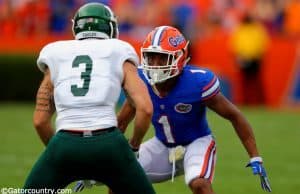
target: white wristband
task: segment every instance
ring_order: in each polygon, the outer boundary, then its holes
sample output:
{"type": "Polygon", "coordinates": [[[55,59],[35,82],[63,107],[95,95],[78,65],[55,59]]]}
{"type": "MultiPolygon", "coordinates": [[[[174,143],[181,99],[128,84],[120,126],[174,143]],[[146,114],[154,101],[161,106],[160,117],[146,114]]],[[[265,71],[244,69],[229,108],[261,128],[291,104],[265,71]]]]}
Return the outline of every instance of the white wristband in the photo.
{"type": "Polygon", "coordinates": [[[263,162],[262,157],[258,157],[260,156],[256,157],[252,157],[250,160],[250,163],[254,162],[258,162],[262,163],[263,162]]]}

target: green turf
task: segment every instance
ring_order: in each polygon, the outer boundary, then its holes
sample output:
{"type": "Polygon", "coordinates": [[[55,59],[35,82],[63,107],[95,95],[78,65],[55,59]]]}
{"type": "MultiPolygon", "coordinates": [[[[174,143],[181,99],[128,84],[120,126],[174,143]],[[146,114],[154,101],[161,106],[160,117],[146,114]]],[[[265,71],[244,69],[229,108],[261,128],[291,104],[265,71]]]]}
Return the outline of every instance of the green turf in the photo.
{"type": "MultiPolygon", "coordinates": [[[[259,149],[264,159],[266,168],[271,182],[274,194],[297,194],[300,190],[300,157],[300,113],[295,111],[272,110],[268,110],[264,108],[243,108],[242,110],[254,128],[259,149]]],[[[0,188],[5,187],[22,187],[24,181],[33,164],[43,149],[43,146],[32,126],[32,120],[33,104],[0,103],[0,138],[1,142],[0,151],[0,188]]],[[[217,140],[218,152],[218,157],[215,178],[213,185],[217,194],[251,194],[264,193],[260,188],[258,177],[253,176],[250,169],[246,169],[245,165],[248,160],[246,153],[234,132],[229,122],[217,116],[211,112],[208,112],[211,127],[217,140]]],[[[168,182],[154,185],[158,194],[184,194],[191,193],[184,183],[182,176],[176,178],[174,183],[168,182]]],[[[106,193],[106,189],[98,187],[90,190],[85,190],[85,193],[106,193]]],[[[153,133],[151,129],[145,138],[149,138],[153,133]]]]}

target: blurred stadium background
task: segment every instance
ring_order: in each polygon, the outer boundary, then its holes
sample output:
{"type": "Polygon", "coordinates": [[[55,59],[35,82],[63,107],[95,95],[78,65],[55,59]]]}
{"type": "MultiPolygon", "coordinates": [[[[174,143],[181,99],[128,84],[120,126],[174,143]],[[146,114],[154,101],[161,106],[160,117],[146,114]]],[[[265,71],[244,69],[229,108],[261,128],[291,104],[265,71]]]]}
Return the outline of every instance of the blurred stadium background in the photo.
{"type": "MultiPolygon", "coordinates": [[[[212,69],[221,79],[223,93],[235,103],[239,105],[254,127],[260,149],[265,159],[271,182],[275,193],[286,193],[290,194],[299,193],[300,187],[300,180],[298,176],[300,172],[300,157],[297,149],[300,145],[300,123],[299,119],[300,107],[300,0],[142,0],[93,0],[110,5],[118,17],[120,28],[120,39],[130,42],[138,52],[143,39],[152,28],[159,25],[173,25],[182,30],[187,38],[191,40],[192,64],[212,69]],[[243,85],[243,77],[239,67],[238,54],[245,51],[247,54],[261,57],[261,68],[254,86],[248,87],[243,85]],[[234,40],[238,37],[237,32],[242,27],[245,16],[251,16],[256,25],[249,27],[237,46],[234,40]],[[254,97],[249,101],[245,101],[245,97],[249,92],[254,96],[261,94],[259,98],[254,97]],[[251,36],[255,30],[255,36],[251,36]]],[[[0,187],[21,187],[33,163],[43,149],[42,145],[32,126],[32,116],[35,94],[42,76],[38,70],[35,61],[40,50],[47,43],[58,40],[72,39],[71,20],[76,9],[84,3],[93,1],[83,0],[0,0],[0,136],[1,140],[0,153],[0,187]]],[[[243,169],[248,158],[228,123],[209,112],[209,119],[218,141],[219,150],[216,176],[214,185],[217,193],[262,193],[259,187],[258,178],[251,176],[251,171],[243,169]]],[[[155,185],[158,193],[175,194],[189,193],[183,182],[183,177],[178,177],[174,183],[169,182],[155,185]]],[[[89,193],[99,193],[99,189],[92,189],[89,193]]],[[[150,129],[147,139],[154,133],[150,129]]]]}

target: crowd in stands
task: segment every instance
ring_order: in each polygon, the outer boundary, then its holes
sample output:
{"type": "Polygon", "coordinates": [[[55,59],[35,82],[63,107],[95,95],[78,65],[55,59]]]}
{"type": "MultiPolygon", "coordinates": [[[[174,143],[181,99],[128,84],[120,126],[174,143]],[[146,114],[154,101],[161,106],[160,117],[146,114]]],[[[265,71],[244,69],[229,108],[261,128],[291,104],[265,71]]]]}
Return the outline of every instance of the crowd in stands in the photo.
{"type": "Polygon", "coordinates": [[[285,33],[292,36],[298,36],[300,33],[300,0],[199,0],[102,0],[0,0],[0,34],[6,36],[36,36],[54,34],[69,33],[72,17],[76,9],[85,2],[101,2],[110,5],[114,10],[119,19],[121,35],[125,35],[132,36],[138,39],[142,39],[147,32],[155,26],[166,24],[174,25],[182,30],[191,39],[203,36],[210,31],[211,27],[219,27],[223,30],[230,33],[240,22],[245,14],[251,12],[267,29],[269,33],[285,33]]]}
{"type": "MultiPolygon", "coordinates": [[[[259,64],[268,45],[269,40],[274,36],[287,38],[287,40],[297,42],[300,38],[300,0],[0,0],[0,38],[35,38],[53,36],[67,36],[72,39],[71,25],[71,21],[76,9],[87,2],[100,2],[111,6],[118,18],[121,39],[133,40],[139,43],[143,40],[146,34],[156,26],[165,25],[171,25],[179,28],[192,43],[192,54],[197,48],[197,53],[191,58],[195,60],[205,54],[205,49],[199,47],[199,41],[213,37],[216,43],[219,43],[216,37],[220,34],[231,40],[232,50],[235,55],[237,63],[243,72],[243,65],[254,65],[250,70],[249,75],[245,83],[249,83],[249,79],[252,80],[254,93],[257,93],[257,86],[260,81],[253,78],[259,76],[259,64]]],[[[248,96],[254,96],[252,91],[248,96]]],[[[250,68],[244,68],[248,71],[250,68]]],[[[247,90],[249,87],[243,87],[247,90]]],[[[201,42],[202,47],[205,45],[201,42]]]]}

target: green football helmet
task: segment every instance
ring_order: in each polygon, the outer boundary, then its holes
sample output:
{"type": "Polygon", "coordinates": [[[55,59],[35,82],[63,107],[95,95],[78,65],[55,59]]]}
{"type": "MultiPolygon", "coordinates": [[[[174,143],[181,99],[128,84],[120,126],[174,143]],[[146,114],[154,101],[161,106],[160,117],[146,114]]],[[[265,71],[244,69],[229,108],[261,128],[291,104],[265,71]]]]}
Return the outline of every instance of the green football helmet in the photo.
{"type": "Polygon", "coordinates": [[[99,3],[87,3],[78,9],[73,19],[73,26],[72,28],[74,37],[78,40],[88,38],[102,38],[106,39],[113,38],[118,38],[118,27],[117,20],[114,14],[111,9],[107,6],[103,4],[99,3]]]}

